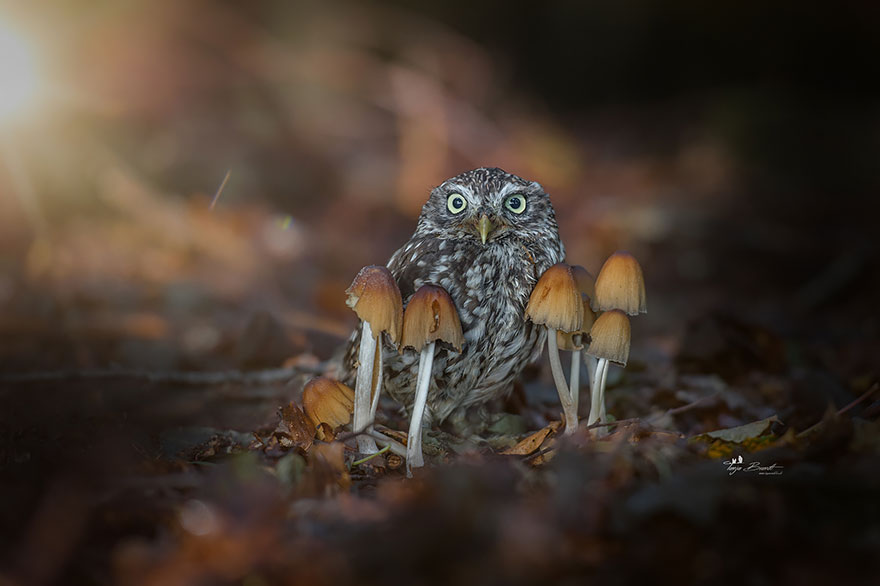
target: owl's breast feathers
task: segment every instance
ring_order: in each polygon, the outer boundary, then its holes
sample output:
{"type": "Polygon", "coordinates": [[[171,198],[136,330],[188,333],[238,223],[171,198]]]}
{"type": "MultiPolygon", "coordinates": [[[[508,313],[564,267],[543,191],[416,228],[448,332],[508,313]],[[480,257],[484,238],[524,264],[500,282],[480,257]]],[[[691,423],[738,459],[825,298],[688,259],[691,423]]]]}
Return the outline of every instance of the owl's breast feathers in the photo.
{"type": "MultiPolygon", "coordinates": [[[[458,308],[466,343],[461,354],[439,349],[435,369],[435,390],[431,399],[431,409],[437,419],[443,420],[455,408],[483,402],[510,389],[512,381],[540,348],[544,333],[523,320],[523,312],[532,289],[539,276],[551,265],[562,260],[564,252],[558,239],[532,243],[510,238],[484,245],[474,241],[429,237],[414,238],[392,256],[388,267],[397,280],[405,302],[424,284],[440,285],[449,293],[458,308]]],[[[391,359],[388,391],[404,403],[411,390],[405,387],[416,379],[394,373],[395,359],[391,359]]],[[[418,361],[411,350],[403,350],[397,361],[399,366],[414,367],[418,361]]]]}

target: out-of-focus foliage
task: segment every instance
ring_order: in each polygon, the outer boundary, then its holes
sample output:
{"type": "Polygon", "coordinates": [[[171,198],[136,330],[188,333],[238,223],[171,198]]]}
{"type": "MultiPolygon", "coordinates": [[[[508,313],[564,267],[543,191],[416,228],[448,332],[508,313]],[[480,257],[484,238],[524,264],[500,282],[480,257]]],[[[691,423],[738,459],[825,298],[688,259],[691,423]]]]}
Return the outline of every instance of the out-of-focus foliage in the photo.
{"type": "MultiPolygon", "coordinates": [[[[860,583],[876,569],[878,461],[878,256],[878,12],[869,2],[826,5],[598,2],[569,3],[193,1],[14,2],[0,2],[0,26],[29,41],[40,93],[14,116],[0,118],[0,582],[16,584],[498,583],[659,580],[658,569],[682,583],[860,583]],[[435,429],[424,441],[429,470],[413,482],[404,482],[400,457],[387,453],[359,464],[345,431],[320,437],[300,408],[303,384],[320,373],[355,324],[342,293],[360,266],[383,263],[409,235],[430,187],[465,169],[493,164],[542,183],[551,195],[570,262],[596,272],[611,250],[630,249],[644,267],[651,312],[634,320],[630,363],[609,373],[609,412],[622,422],[598,442],[584,429],[566,443],[557,436],[559,407],[548,372],[530,367],[506,403],[495,404],[462,436],[435,429]],[[746,470],[754,462],[782,467],[778,477],[746,470]]],[[[407,419],[383,399],[378,427],[402,442],[407,419]]]]}

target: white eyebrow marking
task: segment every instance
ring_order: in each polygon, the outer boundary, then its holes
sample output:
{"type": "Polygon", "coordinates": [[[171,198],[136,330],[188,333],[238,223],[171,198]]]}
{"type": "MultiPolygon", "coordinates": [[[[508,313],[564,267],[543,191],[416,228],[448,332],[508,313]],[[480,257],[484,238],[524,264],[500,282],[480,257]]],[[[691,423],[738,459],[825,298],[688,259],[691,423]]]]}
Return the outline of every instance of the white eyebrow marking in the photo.
{"type": "Polygon", "coordinates": [[[516,191],[524,189],[521,185],[515,183],[507,182],[498,193],[499,198],[503,198],[510,193],[516,191]]]}
{"type": "Polygon", "coordinates": [[[479,203],[476,196],[470,188],[464,185],[456,184],[448,184],[449,192],[450,194],[455,192],[459,193],[465,197],[468,201],[469,205],[475,206],[479,203]]]}

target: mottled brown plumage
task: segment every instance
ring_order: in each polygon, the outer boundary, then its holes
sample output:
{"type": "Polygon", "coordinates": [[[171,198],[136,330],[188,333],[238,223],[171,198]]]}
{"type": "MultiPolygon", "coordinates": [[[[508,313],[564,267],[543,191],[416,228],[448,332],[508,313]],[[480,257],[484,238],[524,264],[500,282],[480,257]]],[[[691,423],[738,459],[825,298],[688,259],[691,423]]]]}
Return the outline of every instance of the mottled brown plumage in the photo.
{"type": "MultiPolygon", "coordinates": [[[[554,211],[548,196],[540,185],[495,168],[480,168],[452,178],[433,189],[421,212],[415,232],[409,241],[394,253],[387,265],[398,284],[405,304],[422,284],[434,284],[446,290],[456,305],[464,334],[464,346],[460,354],[438,343],[434,357],[428,409],[434,422],[442,421],[455,411],[508,394],[515,378],[540,351],[545,329],[526,321],[522,316],[531,291],[541,274],[550,266],[564,260],[564,247],[559,237],[554,211]]],[[[419,358],[418,352],[405,348],[397,350],[385,336],[384,392],[409,408],[415,388],[419,358]]],[[[342,380],[351,383],[354,379],[360,329],[351,335],[343,361],[342,380]]]]}

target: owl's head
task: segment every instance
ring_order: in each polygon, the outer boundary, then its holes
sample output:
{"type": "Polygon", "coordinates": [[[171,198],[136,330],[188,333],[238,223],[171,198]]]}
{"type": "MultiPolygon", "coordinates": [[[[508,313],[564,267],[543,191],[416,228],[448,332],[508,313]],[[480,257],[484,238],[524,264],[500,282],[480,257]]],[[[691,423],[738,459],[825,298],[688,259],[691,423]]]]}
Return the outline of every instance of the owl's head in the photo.
{"type": "Polygon", "coordinates": [[[526,180],[497,168],[479,168],[461,174],[447,180],[433,190],[420,215],[417,232],[448,238],[467,239],[486,245],[514,240],[533,240],[543,238],[558,238],[558,231],[553,208],[546,193],[539,183],[526,180]]]}

